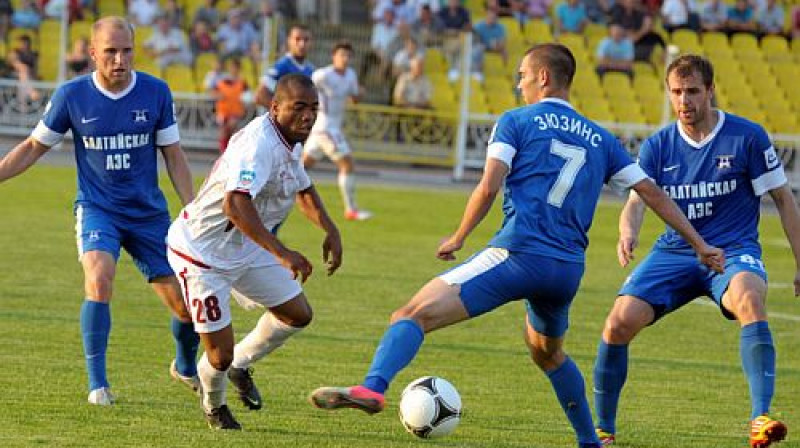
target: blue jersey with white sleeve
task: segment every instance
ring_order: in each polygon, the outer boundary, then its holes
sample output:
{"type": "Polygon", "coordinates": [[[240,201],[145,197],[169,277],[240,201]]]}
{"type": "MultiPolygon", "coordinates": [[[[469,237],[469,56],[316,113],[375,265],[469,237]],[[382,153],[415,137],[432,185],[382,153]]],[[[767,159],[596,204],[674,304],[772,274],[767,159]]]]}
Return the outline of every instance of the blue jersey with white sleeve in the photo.
{"type": "Polygon", "coordinates": [[[262,78],[262,82],[270,91],[274,92],[276,86],[279,79],[287,74],[298,73],[311,77],[315,69],[314,65],[310,61],[306,60],[301,63],[296,60],[291,54],[287,53],[282,57],[271,67],[267,70],[266,75],[262,78]]]}
{"type": "Polygon", "coordinates": [[[72,131],[74,141],[78,178],[77,203],[87,203],[111,213],[131,218],[144,218],[166,213],[167,207],[166,201],[158,185],[157,148],[179,142],[178,128],[175,118],[171,93],[163,81],[142,72],[132,72],[131,85],[119,93],[109,92],[99,84],[95,73],[79,77],[64,84],[55,91],[41,120],[32,133],[33,138],[45,145],[52,146],[60,142],[67,131],[72,131]]]}
{"type": "MultiPolygon", "coordinates": [[[[718,122],[712,132],[700,142],[693,141],[677,122],[667,126],[643,142],[639,156],[639,165],[681,208],[697,231],[709,244],[725,249],[728,255],[742,249],[761,256],[758,240],[758,225],[760,214],[760,195],[787,183],[781,161],[762,126],[743,118],[717,110],[718,122]]],[[[656,242],[656,248],[680,251],[691,251],[690,245],[676,232],[668,227],[656,242]]]]}
{"type": "Polygon", "coordinates": [[[559,99],[547,98],[538,103],[508,111],[501,116],[495,126],[487,150],[487,157],[499,159],[510,167],[505,183],[502,227],[490,242],[489,246],[505,248],[512,252],[532,253],[564,261],[583,262],[588,240],[587,236],[603,185],[607,184],[616,190],[626,190],[646,177],[614,135],[576,112],[568,102],[559,99]]]}

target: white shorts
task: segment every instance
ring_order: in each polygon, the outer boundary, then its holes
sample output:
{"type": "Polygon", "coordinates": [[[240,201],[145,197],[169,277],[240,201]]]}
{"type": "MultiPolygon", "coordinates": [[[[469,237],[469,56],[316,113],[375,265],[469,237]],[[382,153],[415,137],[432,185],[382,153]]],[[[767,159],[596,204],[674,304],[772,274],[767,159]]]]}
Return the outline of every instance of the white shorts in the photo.
{"type": "Polygon", "coordinates": [[[192,317],[195,330],[199,333],[211,333],[222,329],[231,324],[230,298],[232,293],[239,304],[248,309],[257,306],[269,308],[283,304],[302,293],[302,287],[292,276],[290,271],[281,265],[273,255],[265,250],[257,250],[250,260],[233,269],[217,269],[193,259],[181,252],[171,248],[168,252],[168,260],[180,283],[184,302],[192,317]]]}
{"type": "Polygon", "coordinates": [[[340,131],[327,130],[325,131],[311,133],[304,145],[304,152],[313,159],[317,160],[321,159],[323,154],[333,161],[337,161],[350,154],[351,150],[344,136],[340,131]]]}

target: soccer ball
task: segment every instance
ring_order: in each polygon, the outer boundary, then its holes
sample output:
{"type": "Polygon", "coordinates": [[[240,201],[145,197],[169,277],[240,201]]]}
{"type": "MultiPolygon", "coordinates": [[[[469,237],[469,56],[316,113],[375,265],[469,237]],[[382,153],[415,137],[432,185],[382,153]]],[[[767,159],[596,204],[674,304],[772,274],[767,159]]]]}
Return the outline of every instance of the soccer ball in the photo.
{"type": "Polygon", "coordinates": [[[407,431],[421,438],[433,438],[445,436],[453,432],[459,423],[462,415],[462,405],[460,396],[452,384],[442,378],[431,376],[426,376],[414,380],[403,390],[399,406],[399,413],[400,419],[407,431]]]}

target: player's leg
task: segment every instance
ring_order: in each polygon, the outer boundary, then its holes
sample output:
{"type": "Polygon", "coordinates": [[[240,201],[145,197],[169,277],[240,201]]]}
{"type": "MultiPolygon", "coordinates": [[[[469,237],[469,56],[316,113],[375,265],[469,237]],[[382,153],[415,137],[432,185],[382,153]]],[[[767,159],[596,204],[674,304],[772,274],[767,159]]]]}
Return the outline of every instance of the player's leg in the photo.
{"type": "Polygon", "coordinates": [[[170,375],[199,394],[200,383],[197,375],[196,362],[197,352],[200,340],[194,329],[192,318],[184,300],[180,285],[168,261],[165,240],[170,224],[170,216],[165,213],[160,216],[143,221],[129,222],[123,232],[123,247],[132,257],[137,267],[147,279],[156,294],[172,313],[170,326],[176,348],[175,357],[170,366],[170,375]]]}
{"type": "Polygon", "coordinates": [[[266,356],[281,346],[292,336],[298,333],[312,321],[312,309],[299,284],[291,275],[272,255],[265,251],[260,251],[250,266],[235,283],[234,298],[247,309],[250,305],[257,304],[269,309],[261,317],[253,330],[249,333],[235,346],[233,363],[228,373],[229,378],[236,388],[239,398],[245,406],[252,410],[256,410],[262,407],[261,395],[252,378],[252,364],[266,356]]]}
{"type": "Polygon", "coordinates": [[[706,294],[707,290],[704,280],[707,271],[692,254],[679,254],[653,250],[634,270],[622,286],[615,304],[606,320],[595,363],[594,374],[595,408],[598,421],[598,432],[607,444],[613,443],[616,430],[616,417],[620,395],[627,379],[628,363],[628,346],[641,330],[670,312],[676,310],[696,297],[706,294]]]}
{"type": "Polygon", "coordinates": [[[349,220],[365,220],[372,217],[372,213],[359,208],[356,201],[356,177],[354,173],[354,163],[350,147],[341,132],[335,131],[331,131],[324,134],[329,137],[322,145],[322,149],[327,156],[337,165],[338,173],[337,180],[338,184],[345,208],[345,218],[349,220]]]}
{"type": "Polygon", "coordinates": [[[237,430],[242,428],[233,416],[227,405],[226,393],[227,383],[227,373],[234,357],[234,336],[232,324],[229,324],[222,329],[210,332],[199,331],[205,352],[198,363],[197,370],[202,386],[203,397],[202,404],[209,426],[213,429],[228,429],[237,430]]]}
{"type": "Polygon", "coordinates": [[[88,401],[92,404],[111,405],[114,400],[106,374],[106,354],[111,327],[110,301],[113,293],[113,282],[116,271],[116,261],[119,257],[121,236],[112,218],[100,210],[80,204],[75,207],[76,225],[76,233],[79,257],[84,273],[85,299],[81,307],[80,322],[83,345],[87,368],[89,389],[88,401]]]}
{"type": "Polygon", "coordinates": [[[727,317],[735,317],[740,325],[740,353],[742,365],[748,382],[751,401],[751,426],[750,443],[752,447],[764,448],[785,438],[787,431],[785,423],[773,419],[768,416],[775,388],[776,360],[776,353],[770,328],[768,324],[766,306],[767,284],[763,263],[754,255],[731,256],[724,274],[716,277],[713,282],[712,293],[713,298],[720,303],[727,317]]]}
{"type": "Polygon", "coordinates": [[[528,269],[535,287],[526,300],[527,312],[525,340],[534,363],[546,374],[565,413],[576,434],[579,446],[595,448],[601,446],[596,434],[586,394],[584,378],[577,366],[563,350],[563,342],[568,326],[570,305],[577,292],[584,270],[583,263],[573,263],[539,257],[536,263],[530,263],[528,269]]]}

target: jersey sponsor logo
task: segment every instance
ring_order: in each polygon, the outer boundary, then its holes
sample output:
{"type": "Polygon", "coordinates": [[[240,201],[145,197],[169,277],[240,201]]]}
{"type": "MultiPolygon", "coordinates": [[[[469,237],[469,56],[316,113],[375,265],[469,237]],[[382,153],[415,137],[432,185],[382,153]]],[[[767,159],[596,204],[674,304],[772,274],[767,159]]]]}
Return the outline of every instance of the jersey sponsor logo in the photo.
{"type": "Polygon", "coordinates": [[[81,119],[81,123],[83,124],[87,124],[95,121],[99,119],[101,117],[94,117],[90,118],[82,117],[81,119]]]}
{"type": "Polygon", "coordinates": [[[675,164],[677,165],[673,165],[663,168],[663,172],[669,172],[679,168],[680,164],[675,164]]]}
{"type": "Polygon", "coordinates": [[[734,157],[733,155],[720,155],[716,157],[717,159],[717,168],[721,170],[722,169],[730,169],[731,167],[731,162],[734,157]]]}
{"type": "Polygon", "coordinates": [[[778,166],[780,162],[774,147],[770,146],[764,153],[765,160],[768,171],[778,166]]]}
{"type": "Polygon", "coordinates": [[[255,179],[255,172],[251,170],[241,170],[239,177],[239,185],[246,188],[251,186],[255,179]]]}
{"type": "Polygon", "coordinates": [[[671,198],[676,200],[685,199],[702,199],[726,195],[734,192],[737,187],[736,179],[714,182],[700,182],[696,184],[672,185],[666,185],[662,187],[665,193],[671,198]]]}
{"type": "Polygon", "coordinates": [[[150,134],[146,133],[138,134],[120,134],[110,136],[83,136],[82,140],[84,147],[88,150],[103,151],[107,150],[128,149],[133,149],[148,146],[151,144],[150,134]]]}
{"type": "Polygon", "coordinates": [[[148,109],[142,109],[138,110],[132,110],[131,112],[133,117],[133,121],[137,123],[141,122],[145,122],[146,123],[149,119],[149,113],[148,109]]]}

